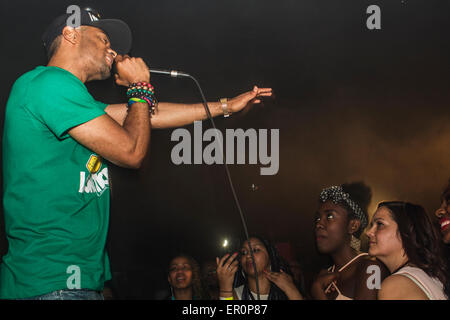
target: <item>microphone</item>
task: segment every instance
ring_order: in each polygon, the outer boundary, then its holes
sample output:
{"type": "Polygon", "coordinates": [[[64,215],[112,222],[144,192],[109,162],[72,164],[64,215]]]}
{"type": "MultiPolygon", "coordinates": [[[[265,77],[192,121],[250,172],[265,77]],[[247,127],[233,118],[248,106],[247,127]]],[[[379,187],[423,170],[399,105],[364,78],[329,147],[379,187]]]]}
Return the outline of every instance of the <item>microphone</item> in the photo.
{"type": "Polygon", "coordinates": [[[150,68],[149,71],[152,74],[159,74],[170,75],[170,76],[175,78],[178,77],[191,77],[190,75],[184,72],[175,70],[168,70],[162,69],[150,68]]]}
{"type": "MultiPolygon", "coordinates": [[[[155,68],[150,68],[149,71],[152,74],[159,74],[168,75],[174,78],[185,77],[191,78],[191,75],[188,74],[184,72],[175,70],[170,70],[155,68]]],[[[112,73],[117,74],[118,72],[117,73],[116,63],[114,62],[111,69],[112,73]]]]}

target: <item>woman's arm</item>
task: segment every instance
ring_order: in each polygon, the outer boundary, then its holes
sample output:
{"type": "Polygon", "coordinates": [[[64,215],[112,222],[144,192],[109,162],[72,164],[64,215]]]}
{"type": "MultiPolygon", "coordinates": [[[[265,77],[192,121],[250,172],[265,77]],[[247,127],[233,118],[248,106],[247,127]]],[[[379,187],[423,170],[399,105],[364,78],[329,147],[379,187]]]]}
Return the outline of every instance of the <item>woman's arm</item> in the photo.
{"type": "Polygon", "coordinates": [[[332,282],[336,282],[337,281],[339,277],[339,273],[337,272],[331,272],[325,269],[320,271],[320,272],[315,279],[311,287],[311,295],[314,300],[328,300],[328,298],[325,292],[326,289],[330,286],[332,282]]]}
{"type": "Polygon", "coordinates": [[[378,300],[428,300],[428,298],[421,288],[419,288],[412,280],[405,276],[401,275],[391,275],[384,280],[381,285],[381,288],[378,293],[378,300]]]}
{"type": "Polygon", "coordinates": [[[234,255],[227,254],[223,257],[219,259],[217,256],[216,260],[217,266],[216,273],[218,278],[219,286],[219,297],[222,299],[231,300],[235,298],[236,296],[233,289],[233,283],[235,274],[238,269],[238,261],[233,259],[237,258],[237,253],[232,254],[234,255]]]}
{"type": "Polygon", "coordinates": [[[280,272],[273,272],[265,271],[265,275],[268,280],[272,282],[277,286],[285,293],[289,300],[303,300],[303,297],[295,285],[293,280],[291,276],[281,270],[280,272]]]}

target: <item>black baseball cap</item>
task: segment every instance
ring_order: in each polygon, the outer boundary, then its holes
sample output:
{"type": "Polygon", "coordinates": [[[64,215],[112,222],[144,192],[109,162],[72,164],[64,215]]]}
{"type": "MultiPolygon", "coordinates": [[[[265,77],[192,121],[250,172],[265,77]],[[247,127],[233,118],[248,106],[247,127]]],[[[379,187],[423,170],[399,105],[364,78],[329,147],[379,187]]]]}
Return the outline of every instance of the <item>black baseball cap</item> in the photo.
{"type": "MultiPolygon", "coordinates": [[[[95,9],[89,8],[84,8],[80,10],[80,25],[96,27],[102,30],[109,37],[111,48],[119,54],[126,54],[130,51],[132,42],[132,35],[129,26],[121,20],[115,19],[102,19],[99,13],[95,9]]],[[[43,43],[47,51],[48,51],[55,38],[61,34],[64,27],[75,21],[72,16],[74,15],[66,13],[56,18],[47,28],[42,37],[43,43]]]]}

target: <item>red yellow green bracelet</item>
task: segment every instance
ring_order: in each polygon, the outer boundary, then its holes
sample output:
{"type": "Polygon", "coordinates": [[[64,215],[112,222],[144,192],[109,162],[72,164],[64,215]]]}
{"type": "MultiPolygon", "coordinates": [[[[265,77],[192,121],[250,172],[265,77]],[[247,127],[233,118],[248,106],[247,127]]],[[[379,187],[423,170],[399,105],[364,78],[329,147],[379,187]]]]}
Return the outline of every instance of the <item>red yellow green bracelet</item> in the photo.
{"type": "Polygon", "coordinates": [[[133,103],[138,102],[148,103],[151,114],[155,113],[158,103],[158,102],[154,94],[155,91],[153,86],[149,83],[145,82],[139,82],[137,83],[133,83],[129,85],[127,92],[127,96],[129,99],[127,106],[130,107],[133,103]]]}

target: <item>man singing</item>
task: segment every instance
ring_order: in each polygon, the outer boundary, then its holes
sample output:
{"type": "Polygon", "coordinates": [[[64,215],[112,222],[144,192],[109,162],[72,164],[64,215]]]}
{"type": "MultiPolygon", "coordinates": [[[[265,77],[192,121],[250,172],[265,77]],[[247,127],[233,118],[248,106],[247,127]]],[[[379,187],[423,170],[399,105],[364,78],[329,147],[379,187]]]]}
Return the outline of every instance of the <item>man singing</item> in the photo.
{"type": "MultiPolygon", "coordinates": [[[[70,15],[66,14],[55,19],[44,33],[43,39],[49,60],[47,66],[39,66],[21,76],[14,84],[6,108],[3,143],[4,203],[5,226],[9,247],[0,269],[0,299],[103,299],[101,292],[105,281],[111,279],[109,262],[105,247],[109,217],[109,203],[108,162],[127,168],[140,168],[149,146],[151,128],[168,128],[182,126],[207,117],[202,104],[187,105],[157,102],[155,90],[151,85],[148,68],[142,59],[126,56],[131,46],[131,31],[123,21],[112,19],[101,19],[95,11],[82,9],[78,26],[69,25],[70,15]],[[127,104],[107,105],[93,99],[83,83],[110,78],[113,61],[117,65],[116,84],[127,87],[127,104]]],[[[238,112],[248,105],[258,103],[263,96],[271,96],[271,88],[255,88],[223,103],[210,103],[211,113],[215,116],[238,112]]]]}

